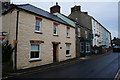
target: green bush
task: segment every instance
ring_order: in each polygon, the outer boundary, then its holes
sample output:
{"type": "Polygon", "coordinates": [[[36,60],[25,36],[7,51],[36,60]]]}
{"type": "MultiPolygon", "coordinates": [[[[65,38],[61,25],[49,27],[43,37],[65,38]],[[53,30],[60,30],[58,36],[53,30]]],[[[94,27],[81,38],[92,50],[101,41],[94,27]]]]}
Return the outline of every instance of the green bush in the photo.
{"type": "Polygon", "coordinates": [[[11,56],[13,52],[14,49],[12,47],[10,43],[9,45],[9,41],[5,41],[7,42],[4,44],[2,44],[2,62],[9,62],[11,60],[11,56]]]}

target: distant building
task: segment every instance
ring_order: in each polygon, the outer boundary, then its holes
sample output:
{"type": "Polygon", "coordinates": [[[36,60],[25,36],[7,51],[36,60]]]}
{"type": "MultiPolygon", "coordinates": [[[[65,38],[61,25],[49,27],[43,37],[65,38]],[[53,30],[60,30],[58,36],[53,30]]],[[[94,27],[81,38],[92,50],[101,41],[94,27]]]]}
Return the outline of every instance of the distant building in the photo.
{"type": "Polygon", "coordinates": [[[111,47],[111,33],[104,27],[96,20],[92,17],[91,16],[92,26],[93,42],[93,46],[99,46],[97,47],[104,46],[107,48],[111,47]]]}
{"type": "Polygon", "coordinates": [[[87,12],[81,12],[81,7],[79,6],[75,6],[71,8],[71,12],[69,16],[69,18],[73,18],[71,19],[76,20],[77,23],[78,21],[78,25],[79,24],[81,28],[80,29],[80,34],[81,32],[80,36],[81,35],[79,44],[80,48],[79,47],[80,51],[79,52],[80,56],[89,56],[93,53],[91,53],[92,49],[91,51],[92,41],[92,28],[91,24],[92,26],[91,22],[91,18],[88,14],[87,12]]]}
{"type": "MultiPolygon", "coordinates": [[[[48,64],[58,61],[63,61],[69,59],[75,58],[76,57],[75,52],[75,28],[64,21],[56,16],[41,9],[29,4],[25,4],[23,5],[13,5],[14,7],[10,9],[9,10],[9,11],[3,13],[2,18],[3,18],[3,22],[2,28],[3,26],[3,32],[7,32],[9,42],[12,44],[13,48],[15,44],[17,44],[17,48],[15,48],[16,51],[16,65],[17,69],[23,69],[48,64]]],[[[15,58],[14,58],[15,56],[13,56],[14,60],[15,58]]]]}

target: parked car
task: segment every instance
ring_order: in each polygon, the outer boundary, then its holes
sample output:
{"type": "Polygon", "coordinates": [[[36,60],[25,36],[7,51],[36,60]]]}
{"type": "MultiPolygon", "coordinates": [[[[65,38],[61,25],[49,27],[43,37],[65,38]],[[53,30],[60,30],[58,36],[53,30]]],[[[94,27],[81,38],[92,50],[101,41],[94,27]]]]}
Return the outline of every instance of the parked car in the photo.
{"type": "Polygon", "coordinates": [[[120,46],[114,46],[113,48],[113,52],[120,52],[120,46]]]}

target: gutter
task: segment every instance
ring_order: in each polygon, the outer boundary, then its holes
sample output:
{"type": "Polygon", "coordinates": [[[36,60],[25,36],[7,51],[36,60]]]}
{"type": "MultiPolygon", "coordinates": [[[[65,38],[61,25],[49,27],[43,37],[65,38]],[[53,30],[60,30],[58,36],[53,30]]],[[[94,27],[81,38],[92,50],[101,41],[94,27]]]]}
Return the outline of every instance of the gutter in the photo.
{"type": "MultiPolygon", "coordinates": [[[[13,63],[14,68],[14,72],[18,71],[17,70],[17,42],[15,44],[15,46],[14,59],[14,65],[13,63]]],[[[19,16],[19,11],[17,11],[17,15],[16,24],[16,37],[15,41],[17,41],[18,41],[18,28],[19,16]]]]}

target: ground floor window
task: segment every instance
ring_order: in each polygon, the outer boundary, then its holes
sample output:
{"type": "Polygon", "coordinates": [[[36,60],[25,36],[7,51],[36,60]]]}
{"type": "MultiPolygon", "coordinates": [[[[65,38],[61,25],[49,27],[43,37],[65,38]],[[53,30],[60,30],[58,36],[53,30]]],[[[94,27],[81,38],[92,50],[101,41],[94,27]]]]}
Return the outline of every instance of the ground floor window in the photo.
{"type": "Polygon", "coordinates": [[[30,59],[39,59],[40,57],[40,44],[38,43],[31,43],[30,48],[30,59]]]}
{"type": "Polygon", "coordinates": [[[90,43],[86,43],[86,52],[90,52],[90,43]]]}
{"type": "Polygon", "coordinates": [[[80,44],[80,52],[84,53],[82,52],[84,52],[84,43],[82,41],[80,44]]]}
{"type": "Polygon", "coordinates": [[[70,52],[70,44],[66,44],[66,56],[70,56],[71,55],[70,52]]]}

